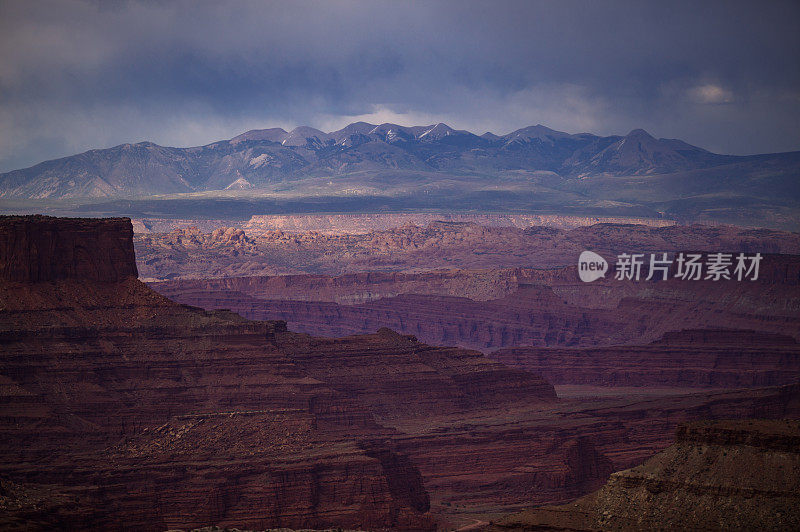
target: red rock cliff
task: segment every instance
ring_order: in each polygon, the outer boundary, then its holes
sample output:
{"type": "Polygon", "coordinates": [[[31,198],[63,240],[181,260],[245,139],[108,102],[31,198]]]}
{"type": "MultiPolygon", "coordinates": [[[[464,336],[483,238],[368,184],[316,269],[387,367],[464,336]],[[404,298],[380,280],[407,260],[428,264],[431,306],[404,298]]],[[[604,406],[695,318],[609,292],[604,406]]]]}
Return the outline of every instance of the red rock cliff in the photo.
{"type": "Polygon", "coordinates": [[[37,215],[33,216],[0,216],[0,279],[21,282],[37,282],[76,278],[86,279],[99,282],[117,282],[137,275],[133,243],[133,228],[129,218],[100,219],[76,218],[57,218],[37,215]]]}

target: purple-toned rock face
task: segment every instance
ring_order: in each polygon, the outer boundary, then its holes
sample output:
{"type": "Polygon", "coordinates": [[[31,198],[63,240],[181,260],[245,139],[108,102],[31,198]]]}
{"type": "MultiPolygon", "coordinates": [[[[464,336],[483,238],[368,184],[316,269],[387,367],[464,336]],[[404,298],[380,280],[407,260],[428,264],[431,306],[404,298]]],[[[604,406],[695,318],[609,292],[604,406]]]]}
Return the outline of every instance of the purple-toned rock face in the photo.
{"type": "Polygon", "coordinates": [[[23,282],[39,282],[63,279],[83,279],[101,282],[117,282],[129,277],[138,277],[132,238],[134,232],[129,218],[97,219],[78,218],[70,219],[38,216],[0,216],[0,278],[10,281],[23,282]]]}

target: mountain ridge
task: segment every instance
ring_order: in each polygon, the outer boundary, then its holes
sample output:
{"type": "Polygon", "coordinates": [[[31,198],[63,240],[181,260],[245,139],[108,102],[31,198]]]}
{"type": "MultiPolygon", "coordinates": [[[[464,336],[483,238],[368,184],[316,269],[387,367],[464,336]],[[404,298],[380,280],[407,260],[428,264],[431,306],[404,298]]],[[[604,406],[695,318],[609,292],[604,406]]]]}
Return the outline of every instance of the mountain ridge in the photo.
{"type": "Polygon", "coordinates": [[[623,136],[600,136],[588,133],[571,134],[554,130],[540,124],[518,129],[502,136],[487,132],[480,136],[465,130],[457,130],[443,123],[420,126],[356,122],[335,131],[326,132],[307,126],[299,126],[288,132],[281,128],[254,129],[231,138],[204,145],[184,148],[161,146],[151,142],[129,143],[42,162],[33,166],[0,174],[0,197],[13,198],[48,199],[118,197],[222,190],[244,181],[256,189],[308,179],[328,178],[364,172],[396,171],[418,171],[430,173],[432,179],[463,175],[490,177],[509,171],[548,171],[565,178],[585,179],[596,176],[625,176],[652,175],[705,168],[747,160],[751,157],[715,154],[677,139],[656,138],[638,128],[623,136]]]}

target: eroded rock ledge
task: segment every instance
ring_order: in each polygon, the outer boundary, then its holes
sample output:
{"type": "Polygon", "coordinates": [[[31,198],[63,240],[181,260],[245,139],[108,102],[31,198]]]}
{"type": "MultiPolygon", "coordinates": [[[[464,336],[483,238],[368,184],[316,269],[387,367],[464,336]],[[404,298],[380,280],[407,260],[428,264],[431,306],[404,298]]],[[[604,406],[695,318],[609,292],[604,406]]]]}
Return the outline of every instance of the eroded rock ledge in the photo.
{"type": "Polygon", "coordinates": [[[800,530],[800,421],[772,420],[739,420],[689,423],[679,426],[675,444],[650,459],[640,466],[613,474],[604,488],[569,505],[537,508],[505,518],[492,528],[499,530],[800,530]]]}

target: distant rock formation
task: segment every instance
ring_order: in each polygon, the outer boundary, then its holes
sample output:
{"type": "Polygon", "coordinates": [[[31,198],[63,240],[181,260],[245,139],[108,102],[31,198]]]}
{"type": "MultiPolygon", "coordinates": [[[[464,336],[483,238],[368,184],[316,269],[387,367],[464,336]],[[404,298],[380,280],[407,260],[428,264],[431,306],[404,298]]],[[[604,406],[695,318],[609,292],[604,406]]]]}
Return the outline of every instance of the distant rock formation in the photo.
{"type": "MultiPolygon", "coordinates": [[[[218,279],[178,280],[152,284],[153,288],[176,301],[209,309],[229,308],[250,319],[280,319],[289,322],[293,330],[317,335],[338,336],[372,332],[381,327],[388,327],[434,345],[453,345],[490,351],[506,347],[579,347],[651,343],[671,331],[724,328],[770,332],[800,338],[800,311],[795,302],[800,295],[800,255],[766,255],[758,282],[712,281],[621,282],[610,279],[587,284],[579,280],[574,266],[549,269],[438,270],[412,273],[368,272],[332,277],[317,275],[261,276],[218,279]]],[[[513,358],[506,358],[505,363],[516,364],[513,358]]]]}
{"type": "Polygon", "coordinates": [[[366,214],[314,214],[262,215],[252,216],[242,228],[251,236],[257,236],[273,231],[282,231],[288,233],[300,233],[313,231],[329,235],[356,234],[365,234],[375,231],[384,231],[412,224],[422,227],[437,221],[461,223],[473,223],[485,226],[526,228],[533,226],[544,226],[568,229],[600,223],[639,224],[655,227],[663,227],[675,225],[675,221],[666,219],[598,216],[581,216],[534,214],[497,214],[445,212],[441,213],[388,213],[366,214]]]}
{"type": "MultiPolygon", "coordinates": [[[[229,230],[243,229],[247,240],[230,245],[218,237],[221,228],[211,229],[207,224],[190,222],[164,233],[136,234],[135,243],[141,276],[150,279],[201,278],[266,275],[307,274],[339,275],[371,271],[415,272],[438,269],[549,268],[575,265],[582,250],[591,250],[612,261],[619,253],[702,252],[800,254],[800,234],[767,230],[750,230],[733,227],[686,226],[613,223],[558,227],[562,224],[578,223],[575,218],[560,220],[552,216],[545,226],[528,225],[537,222],[535,217],[452,216],[453,220],[431,220],[422,214],[419,218],[421,225],[407,224],[400,227],[390,227],[397,222],[414,217],[401,215],[365,216],[334,215],[325,217],[285,216],[262,223],[250,222],[229,230]],[[379,230],[368,230],[372,225],[379,225],[379,230]]],[[[797,285],[800,269],[795,263],[793,272],[797,285]]],[[[153,225],[163,229],[166,225],[160,222],[153,225]]],[[[763,260],[764,270],[771,266],[763,260]]]]}

